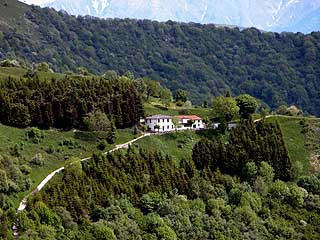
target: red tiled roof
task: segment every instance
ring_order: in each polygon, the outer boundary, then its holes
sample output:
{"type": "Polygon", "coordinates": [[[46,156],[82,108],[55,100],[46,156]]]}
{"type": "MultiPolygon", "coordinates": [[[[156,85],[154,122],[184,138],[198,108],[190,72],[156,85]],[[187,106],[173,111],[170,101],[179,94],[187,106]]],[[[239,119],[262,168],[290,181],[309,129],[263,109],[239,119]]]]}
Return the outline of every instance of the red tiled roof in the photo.
{"type": "Polygon", "coordinates": [[[197,120],[201,120],[203,119],[195,115],[183,115],[181,116],[177,116],[177,118],[182,119],[186,119],[197,120]]]}

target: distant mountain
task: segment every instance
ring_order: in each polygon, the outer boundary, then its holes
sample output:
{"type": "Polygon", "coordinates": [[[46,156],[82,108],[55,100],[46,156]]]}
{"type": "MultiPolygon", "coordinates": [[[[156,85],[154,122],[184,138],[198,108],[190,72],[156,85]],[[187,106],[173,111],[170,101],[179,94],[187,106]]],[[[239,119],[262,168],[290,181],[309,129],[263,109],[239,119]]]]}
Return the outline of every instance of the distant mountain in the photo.
{"type": "Polygon", "coordinates": [[[148,19],[164,21],[169,20],[184,22],[213,23],[220,24],[235,25],[245,27],[254,27],[265,30],[276,31],[295,31],[308,32],[320,30],[320,0],[267,0],[236,0],[232,1],[210,0],[56,0],[41,6],[53,7],[58,10],[64,10],[73,15],[89,15],[106,18],[125,18],[148,19]]]}

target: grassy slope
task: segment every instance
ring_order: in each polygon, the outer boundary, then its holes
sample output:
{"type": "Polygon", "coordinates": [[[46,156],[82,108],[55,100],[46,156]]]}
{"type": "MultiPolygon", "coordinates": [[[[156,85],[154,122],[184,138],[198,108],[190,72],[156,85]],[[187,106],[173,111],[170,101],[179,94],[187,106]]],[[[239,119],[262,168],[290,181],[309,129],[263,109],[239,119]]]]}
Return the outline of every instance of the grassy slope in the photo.
{"type": "MultiPolygon", "coordinates": [[[[170,155],[174,160],[178,162],[184,158],[191,158],[193,146],[201,139],[201,133],[192,131],[185,131],[181,132],[167,134],[147,137],[134,144],[133,146],[155,151],[159,151],[165,155],[170,155]]],[[[188,109],[176,106],[173,102],[167,109],[162,105],[159,99],[155,98],[151,98],[149,102],[144,103],[145,115],[147,116],[159,114],[169,115],[173,116],[182,115],[197,115],[203,118],[209,118],[211,113],[210,108],[197,108],[193,107],[188,109]]]]}
{"type": "MultiPolygon", "coordinates": [[[[284,136],[284,140],[286,144],[291,158],[294,164],[294,168],[295,176],[299,176],[310,173],[310,152],[306,145],[305,136],[302,132],[303,126],[299,123],[303,118],[299,117],[276,116],[267,119],[267,121],[278,121],[281,127],[284,136]]],[[[172,156],[174,160],[179,161],[183,158],[191,158],[192,150],[195,143],[201,139],[201,134],[190,131],[183,132],[173,133],[167,135],[153,136],[143,139],[133,145],[147,149],[158,150],[164,154],[168,154],[172,156]]],[[[306,121],[311,120],[311,118],[304,118],[306,121]]],[[[320,119],[316,120],[320,122],[320,119]]]]}
{"type": "MultiPolygon", "coordinates": [[[[32,166],[32,170],[30,176],[33,182],[33,189],[52,171],[66,164],[66,161],[72,156],[83,158],[91,156],[93,152],[98,152],[97,145],[99,141],[86,141],[75,138],[75,133],[71,131],[66,132],[54,130],[42,130],[44,137],[39,144],[35,144],[26,138],[27,129],[19,129],[6,126],[0,124],[0,154],[10,155],[12,148],[17,144],[22,147],[20,148],[19,152],[23,160],[20,160],[20,164],[24,164],[32,166]],[[42,167],[30,165],[30,161],[38,152],[43,156],[45,164],[42,167]],[[65,140],[68,140],[76,143],[74,147],[65,146],[60,144],[65,140]],[[49,146],[55,151],[51,154],[47,153],[49,146]]],[[[126,129],[124,130],[119,130],[117,139],[115,144],[107,144],[105,151],[112,149],[117,144],[126,142],[136,137],[133,133],[133,130],[126,129]]],[[[23,197],[26,193],[20,193],[13,197],[15,197],[17,201],[23,197]]]]}
{"type": "Polygon", "coordinates": [[[0,0],[0,31],[2,27],[5,28],[14,26],[18,25],[14,24],[17,20],[22,19],[24,14],[24,13],[31,7],[26,4],[23,3],[16,0],[0,0]]]}
{"type": "Polygon", "coordinates": [[[320,121],[320,119],[310,118],[297,117],[279,116],[275,116],[277,117],[272,117],[267,120],[270,121],[276,121],[280,124],[289,153],[292,160],[294,164],[294,170],[295,176],[299,176],[310,173],[310,152],[307,147],[306,136],[302,131],[303,127],[300,123],[301,120],[305,119],[307,122],[311,120],[320,121]]]}
{"type": "MultiPolygon", "coordinates": [[[[0,124],[0,154],[10,155],[11,149],[17,144],[22,147],[19,152],[23,160],[20,160],[20,164],[30,165],[31,160],[38,152],[42,155],[45,161],[44,166],[40,167],[33,166],[30,176],[33,182],[33,189],[52,171],[64,165],[66,160],[72,156],[84,158],[92,155],[92,152],[98,151],[97,148],[98,140],[92,141],[87,141],[76,139],[74,132],[70,131],[68,132],[52,130],[43,130],[44,138],[39,144],[35,144],[26,138],[26,133],[27,129],[21,129],[5,126],[0,124]],[[76,143],[79,147],[60,146],[60,143],[64,140],[68,140],[76,143]],[[48,154],[46,151],[50,145],[55,150],[53,154],[48,154]]],[[[28,70],[21,68],[10,68],[0,67],[0,80],[6,80],[8,76],[19,78],[25,75],[28,70]]],[[[117,144],[124,143],[138,136],[133,134],[133,130],[126,129],[124,130],[119,130],[115,144],[108,145],[104,151],[110,150],[117,144]]],[[[65,74],[40,72],[38,74],[40,79],[52,79],[50,78],[61,79],[66,75],[65,74]]],[[[16,203],[26,193],[20,193],[15,196],[16,203]]]]}
{"type": "Polygon", "coordinates": [[[211,138],[215,136],[216,134],[215,130],[206,130],[200,131],[194,132],[196,131],[185,130],[187,131],[180,131],[166,134],[162,135],[155,135],[148,137],[144,138],[133,144],[133,146],[137,148],[140,147],[147,150],[156,151],[160,151],[164,155],[170,155],[178,164],[181,159],[191,159],[193,146],[202,138],[205,136],[209,136],[211,138]]]}
{"type": "Polygon", "coordinates": [[[137,143],[133,144],[133,146],[142,148],[147,150],[156,151],[160,151],[164,155],[169,155],[177,162],[184,158],[187,159],[191,158],[192,150],[193,146],[200,140],[200,136],[196,132],[190,131],[183,131],[185,132],[169,133],[171,134],[153,136],[147,137],[138,141],[137,143]]]}
{"type": "Polygon", "coordinates": [[[150,102],[144,104],[145,114],[147,116],[158,114],[170,115],[174,116],[179,115],[187,115],[185,114],[192,115],[197,115],[203,118],[206,118],[210,116],[211,112],[209,108],[202,108],[198,107],[198,108],[193,107],[189,109],[186,109],[182,107],[180,107],[176,106],[173,102],[168,108],[163,107],[159,100],[160,99],[151,98],[150,102]]]}

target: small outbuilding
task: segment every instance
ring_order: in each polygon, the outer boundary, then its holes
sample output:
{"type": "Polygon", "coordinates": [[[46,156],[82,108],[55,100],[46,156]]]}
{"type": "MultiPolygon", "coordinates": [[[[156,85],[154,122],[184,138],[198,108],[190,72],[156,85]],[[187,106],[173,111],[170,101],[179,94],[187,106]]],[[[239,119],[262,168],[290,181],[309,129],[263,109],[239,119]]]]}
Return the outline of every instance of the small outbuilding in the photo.
{"type": "Polygon", "coordinates": [[[180,121],[179,120],[180,125],[178,128],[178,130],[195,129],[204,129],[205,126],[204,126],[202,118],[199,117],[195,115],[183,115],[181,116],[177,116],[177,117],[180,121]]]}

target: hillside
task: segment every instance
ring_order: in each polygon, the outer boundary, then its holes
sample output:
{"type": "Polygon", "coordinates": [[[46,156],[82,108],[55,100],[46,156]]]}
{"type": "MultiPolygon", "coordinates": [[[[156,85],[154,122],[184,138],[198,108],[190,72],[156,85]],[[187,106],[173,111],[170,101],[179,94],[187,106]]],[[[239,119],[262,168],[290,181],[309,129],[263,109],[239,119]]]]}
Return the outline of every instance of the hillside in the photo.
{"type": "MultiPolygon", "coordinates": [[[[319,134],[317,128],[317,119],[285,117],[267,118],[271,122],[280,122],[280,128],[275,124],[264,123],[259,127],[246,125],[225,134],[217,130],[208,130],[199,132],[187,131],[143,138],[127,149],[104,155],[99,154],[112,148],[119,143],[123,143],[138,136],[133,129],[118,129],[114,143],[108,144],[105,140],[106,135],[95,131],[77,131],[40,130],[36,128],[16,128],[0,125],[0,215],[1,237],[10,239],[13,234],[11,229],[15,223],[18,228],[18,234],[23,239],[120,239],[127,240],[128,235],[143,239],[209,239],[218,234],[242,239],[246,234],[261,239],[267,239],[275,234],[284,238],[296,238],[303,235],[311,239],[318,235],[317,224],[319,217],[316,202],[318,194],[317,169],[310,168],[314,161],[310,162],[309,154],[317,156],[319,148],[319,134]],[[215,165],[210,164],[202,169],[195,157],[196,149],[201,149],[201,144],[222,139],[223,146],[229,145],[230,158],[219,161],[221,171],[216,171],[215,165]],[[66,169],[54,177],[40,192],[29,196],[26,210],[15,215],[18,203],[24,197],[50,172],[64,165],[66,169]],[[226,175],[230,170],[222,166],[234,157],[241,157],[241,163],[231,175],[226,175]],[[253,167],[253,175],[241,171],[246,161],[258,161],[253,167]],[[309,225],[306,229],[297,223],[302,219],[309,225]],[[93,156],[89,161],[80,163],[79,158],[93,156]],[[298,181],[298,185],[293,182],[282,182],[277,178],[298,181]],[[308,196],[304,195],[299,186],[308,190],[308,196]],[[182,219],[176,217],[176,211],[182,212],[182,219]],[[288,169],[288,174],[281,176],[282,169],[288,169]],[[207,222],[219,222],[208,228],[207,222]],[[258,140],[255,143],[247,137],[258,140]],[[245,152],[252,148],[253,152],[245,152]],[[311,172],[316,176],[308,176],[311,172]],[[224,221],[226,226],[220,227],[224,221]],[[245,227],[246,231],[239,231],[245,227]]],[[[0,67],[0,104],[10,102],[9,106],[25,99],[17,105],[25,104],[29,110],[33,108],[32,100],[36,97],[47,106],[53,98],[61,104],[72,102],[66,97],[76,82],[74,102],[80,96],[84,83],[87,96],[96,96],[100,105],[105,105],[114,95],[103,94],[105,91],[125,91],[129,85],[133,91],[140,80],[108,73],[103,77],[92,75],[51,73],[45,64],[35,65],[35,70],[13,67],[0,67]],[[68,85],[68,91],[60,98],[61,92],[56,90],[53,82],[63,90],[64,86],[61,82],[68,85]],[[100,86],[98,91],[94,90],[100,81],[105,86],[109,86],[108,90],[100,86]],[[111,76],[118,81],[116,84],[111,76]]],[[[205,118],[212,116],[212,108],[189,107],[185,109],[171,102],[166,109],[159,98],[152,96],[143,104],[145,114],[161,113],[174,115],[183,114],[197,114],[205,118]]],[[[200,151],[207,162],[227,154],[211,153],[207,156],[207,151],[219,151],[213,148],[204,148],[200,151]]],[[[68,115],[69,121],[75,123],[79,116],[72,111],[68,115]]],[[[131,103],[130,94],[119,93],[124,99],[131,103]]],[[[114,119],[118,119],[122,112],[110,112],[114,119]]],[[[6,114],[11,116],[10,107],[6,114]]]]}
{"type": "MultiPolygon", "coordinates": [[[[62,104],[74,104],[75,98],[73,98],[71,103],[67,96],[71,93],[64,91],[60,100],[57,99],[63,88],[60,84],[64,83],[68,83],[68,90],[76,82],[79,90],[81,82],[90,85],[89,81],[93,78],[98,83],[100,77],[91,75],[89,76],[69,75],[67,79],[65,74],[56,73],[44,71],[35,71],[31,74],[29,69],[18,67],[0,67],[0,83],[1,87],[0,94],[0,168],[12,173],[8,174],[10,190],[10,196],[15,202],[21,198],[22,194],[33,189],[49,172],[54,170],[65,164],[67,160],[74,156],[82,158],[90,156],[92,152],[98,152],[105,151],[113,147],[117,144],[125,142],[137,136],[132,129],[124,129],[125,126],[119,128],[109,142],[105,140],[110,136],[106,128],[103,133],[95,132],[95,130],[87,131],[79,131],[80,125],[67,125],[73,122],[76,118],[83,119],[86,115],[83,111],[75,113],[75,108],[71,109],[66,106],[59,110],[63,119],[59,120],[64,126],[52,125],[48,123],[53,123],[58,115],[52,112],[58,106],[62,106],[62,104]],[[47,96],[53,96],[55,103],[49,108],[50,103],[47,96]],[[59,90],[55,92],[53,86],[50,87],[50,81],[54,85],[60,85],[59,90]],[[79,130],[65,131],[75,127],[79,130]],[[20,128],[14,128],[7,125],[17,126],[20,128]],[[30,92],[22,97],[23,93],[30,92]],[[35,114],[32,109],[37,109],[35,114]],[[22,98],[19,100],[18,94],[22,98]],[[32,127],[38,127],[43,129],[34,128],[32,127]],[[72,121],[68,122],[67,118],[72,121]],[[14,96],[16,92],[18,95],[14,96]],[[13,98],[8,102],[11,97],[13,98]]],[[[89,90],[94,91],[94,83],[89,90]]],[[[102,87],[98,87],[100,92],[104,91],[102,87]]],[[[128,93],[120,95],[128,97],[128,93]]],[[[104,123],[107,124],[108,119],[104,119],[104,123]]],[[[100,101],[102,105],[102,98],[98,97],[100,101]]],[[[123,84],[122,91],[126,88],[123,84]]],[[[87,91],[86,96],[91,95],[87,91]]],[[[108,84],[112,83],[109,79],[108,84]]],[[[112,85],[104,84],[109,87],[112,85]]]]}
{"type": "MultiPolygon", "coordinates": [[[[81,164],[67,166],[64,172],[55,177],[52,182],[30,200],[27,210],[18,215],[19,232],[22,237],[31,239],[57,237],[75,239],[99,239],[126,240],[128,236],[147,240],[152,239],[187,240],[212,239],[216,237],[238,239],[269,239],[275,237],[286,239],[317,239],[319,235],[318,223],[320,219],[319,204],[320,180],[315,176],[299,176],[298,183],[276,180],[274,174],[280,169],[275,169],[264,161],[258,167],[251,162],[246,166],[251,167],[237,176],[232,176],[213,170],[212,165],[207,168],[201,169],[196,161],[194,144],[198,145],[208,141],[203,139],[198,143],[200,134],[189,131],[145,138],[126,151],[120,151],[105,156],[94,154],[92,160],[81,164]]],[[[280,120],[286,142],[299,135],[301,125],[295,117],[275,117],[269,121],[280,120]]],[[[275,125],[262,122],[267,131],[271,131],[275,125]]],[[[269,140],[282,137],[278,132],[277,137],[272,133],[269,140]]],[[[269,154],[273,154],[275,149],[270,149],[269,154]]]]}
{"type": "Polygon", "coordinates": [[[275,122],[276,121],[280,124],[289,153],[292,159],[295,164],[294,171],[296,176],[311,174],[317,174],[320,172],[319,163],[319,147],[320,147],[318,139],[319,139],[319,129],[320,119],[316,118],[288,117],[290,116],[278,116],[267,119],[267,121],[275,122]]]}
{"type": "Polygon", "coordinates": [[[178,23],[170,21],[165,23],[145,20],[128,20],[110,19],[104,20],[91,17],[76,17],[52,10],[30,6],[31,10],[26,12],[24,22],[19,24],[27,24],[24,30],[14,31],[5,31],[0,34],[0,58],[12,57],[17,58],[27,63],[46,61],[56,71],[76,70],[79,65],[85,67],[92,73],[101,74],[108,70],[114,70],[121,74],[129,70],[137,77],[148,76],[159,81],[174,92],[180,88],[188,91],[193,102],[198,104],[215,96],[223,94],[230,89],[234,95],[246,92],[260,99],[272,108],[277,108],[280,104],[296,105],[307,113],[319,116],[319,84],[317,84],[320,75],[319,44],[320,35],[316,32],[307,35],[288,33],[279,34],[275,33],[263,33],[253,28],[244,30],[216,27],[211,24],[207,25],[178,23]]]}
{"type": "Polygon", "coordinates": [[[0,30],[4,30],[1,28],[6,27],[12,27],[17,24],[18,24],[21,19],[26,11],[30,9],[30,6],[27,5],[18,1],[9,1],[1,0],[0,3],[0,13],[1,11],[0,18],[0,26],[0,30]]]}
{"type": "MultiPolygon", "coordinates": [[[[266,120],[269,122],[279,122],[283,134],[284,140],[293,163],[294,178],[297,179],[301,176],[312,174],[318,174],[320,171],[318,155],[320,147],[317,138],[320,137],[318,128],[314,127],[320,125],[320,119],[314,118],[293,117],[285,116],[272,116],[266,120]]],[[[166,135],[154,136],[145,138],[134,144],[134,147],[161,151],[160,152],[165,155],[170,155],[175,161],[179,162],[183,159],[191,159],[192,155],[192,149],[197,142],[202,138],[206,136],[213,138],[219,136],[213,129],[211,132],[207,131],[195,133],[191,131],[174,133],[166,135]]]]}
{"type": "MultiPolygon", "coordinates": [[[[27,137],[27,133],[32,129],[20,129],[9,127],[4,125],[0,125],[0,164],[2,169],[4,163],[6,169],[16,169],[16,174],[12,180],[15,181],[17,190],[12,186],[10,197],[14,202],[16,208],[19,202],[26,193],[33,189],[52,171],[64,165],[69,161],[71,157],[76,156],[80,158],[85,158],[91,156],[92,152],[103,152],[97,148],[101,140],[93,136],[85,138],[85,133],[70,131],[42,130],[40,142],[35,142],[27,137]],[[27,179],[28,184],[25,189],[22,187],[23,183],[23,178],[27,179]]],[[[106,144],[104,151],[111,149],[117,144],[125,142],[137,136],[130,128],[125,130],[120,130],[115,144],[106,144]]]]}

